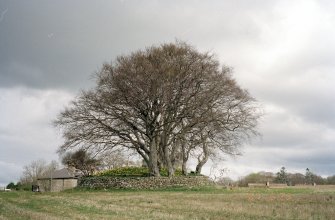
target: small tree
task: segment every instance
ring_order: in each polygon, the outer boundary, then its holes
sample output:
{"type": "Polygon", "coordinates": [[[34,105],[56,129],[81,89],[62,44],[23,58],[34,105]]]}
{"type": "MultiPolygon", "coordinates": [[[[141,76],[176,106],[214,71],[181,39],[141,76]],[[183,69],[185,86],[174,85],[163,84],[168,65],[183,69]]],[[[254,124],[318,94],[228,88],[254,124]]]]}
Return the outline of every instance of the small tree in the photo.
{"type": "Polygon", "coordinates": [[[327,180],[327,184],[330,184],[335,185],[335,175],[331,175],[333,176],[328,176],[326,182],[327,180]]]}
{"type": "Polygon", "coordinates": [[[18,182],[15,187],[16,190],[20,190],[29,191],[31,190],[31,183],[24,183],[18,182]]]}
{"type": "Polygon", "coordinates": [[[307,167],[305,176],[306,184],[314,185],[312,184],[324,184],[328,181],[327,180],[318,175],[317,175],[312,172],[311,172],[309,168],[308,169],[307,167]]]}
{"type": "Polygon", "coordinates": [[[70,167],[74,167],[77,169],[81,170],[85,176],[92,175],[93,173],[97,168],[100,164],[100,160],[96,159],[89,153],[83,149],[80,149],[74,152],[70,152],[66,153],[62,159],[62,163],[67,166],[70,167]]]}
{"type": "Polygon", "coordinates": [[[24,185],[25,184],[36,184],[37,182],[37,178],[42,177],[47,175],[58,167],[58,163],[56,161],[52,161],[48,164],[45,160],[41,159],[33,161],[29,164],[24,166],[23,169],[23,173],[20,179],[20,183],[24,185]]]}
{"type": "Polygon", "coordinates": [[[15,189],[16,187],[16,185],[12,182],[11,182],[5,187],[8,189],[15,189]]]}
{"type": "Polygon", "coordinates": [[[286,171],[286,168],[284,167],[282,167],[278,173],[277,171],[277,175],[275,179],[275,182],[280,183],[284,183],[288,184],[289,180],[288,182],[288,175],[286,171]]]}
{"type": "Polygon", "coordinates": [[[313,184],[314,182],[314,175],[310,170],[309,168],[306,168],[305,178],[306,182],[306,184],[313,184]]]}

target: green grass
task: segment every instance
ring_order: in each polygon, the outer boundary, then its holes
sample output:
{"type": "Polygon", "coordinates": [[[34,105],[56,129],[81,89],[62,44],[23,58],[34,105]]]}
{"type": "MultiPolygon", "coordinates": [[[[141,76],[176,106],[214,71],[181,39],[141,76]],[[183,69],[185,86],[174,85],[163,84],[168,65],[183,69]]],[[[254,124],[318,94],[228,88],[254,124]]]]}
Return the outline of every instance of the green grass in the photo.
{"type": "Polygon", "coordinates": [[[258,188],[236,188],[229,190],[219,187],[189,188],[174,188],[159,190],[90,190],[78,189],[57,193],[5,192],[0,192],[0,219],[122,219],[237,219],[335,219],[335,187],[297,188],[272,189],[258,188]]]}

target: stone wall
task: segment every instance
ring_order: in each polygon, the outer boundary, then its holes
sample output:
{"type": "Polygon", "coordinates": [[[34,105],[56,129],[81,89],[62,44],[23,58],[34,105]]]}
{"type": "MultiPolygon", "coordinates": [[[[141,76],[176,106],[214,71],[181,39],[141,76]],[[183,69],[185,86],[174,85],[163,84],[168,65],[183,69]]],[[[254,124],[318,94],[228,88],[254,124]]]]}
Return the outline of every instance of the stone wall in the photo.
{"type": "Polygon", "coordinates": [[[248,183],[248,187],[255,188],[266,188],[264,187],[271,188],[284,188],[289,186],[285,183],[286,184],[278,183],[272,183],[268,182],[266,183],[248,183]]]}
{"type": "Polygon", "coordinates": [[[248,187],[257,188],[262,188],[265,187],[263,188],[267,187],[267,184],[266,183],[248,183],[248,187]]]}
{"type": "Polygon", "coordinates": [[[206,177],[202,176],[180,176],[171,178],[165,177],[116,177],[98,176],[96,177],[85,177],[81,178],[78,182],[78,186],[81,187],[95,189],[105,189],[109,188],[120,189],[149,189],[166,188],[179,186],[188,187],[196,187],[210,185],[213,183],[206,177]]]}

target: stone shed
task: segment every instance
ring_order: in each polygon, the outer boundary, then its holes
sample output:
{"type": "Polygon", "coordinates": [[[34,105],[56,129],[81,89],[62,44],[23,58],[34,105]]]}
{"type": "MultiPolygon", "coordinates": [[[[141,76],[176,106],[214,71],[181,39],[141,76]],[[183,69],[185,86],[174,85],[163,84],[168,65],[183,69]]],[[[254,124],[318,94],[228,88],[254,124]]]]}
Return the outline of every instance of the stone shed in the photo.
{"type": "Polygon", "coordinates": [[[80,171],[74,169],[66,168],[62,168],[64,169],[56,170],[45,176],[38,178],[37,184],[39,187],[41,192],[45,192],[49,191],[54,192],[58,192],[66,189],[70,189],[76,187],[78,183],[78,179],[82,176],[80,171]]]}

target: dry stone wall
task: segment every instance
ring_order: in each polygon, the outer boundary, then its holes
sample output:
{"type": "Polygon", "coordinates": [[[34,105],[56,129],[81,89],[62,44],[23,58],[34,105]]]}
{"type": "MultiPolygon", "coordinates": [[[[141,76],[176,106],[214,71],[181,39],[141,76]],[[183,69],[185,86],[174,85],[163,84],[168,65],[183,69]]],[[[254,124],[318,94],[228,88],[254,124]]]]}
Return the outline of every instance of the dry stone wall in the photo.
{"type": "Polygon", "coordinates": [[[84,177],[79,180],[78,185],[80,187],[95,189],[106,189],[110,188],[121,189],[153,189],[175,187],[181,186],[184,187],[195,187],[211,185],[212,183],[207,177],[201,176],[180,176],[171,178],[165,177],[115,177],[99,176],[94,177],[84,177]]]}

